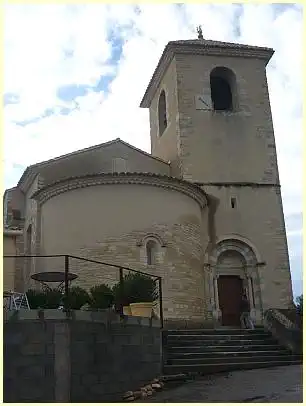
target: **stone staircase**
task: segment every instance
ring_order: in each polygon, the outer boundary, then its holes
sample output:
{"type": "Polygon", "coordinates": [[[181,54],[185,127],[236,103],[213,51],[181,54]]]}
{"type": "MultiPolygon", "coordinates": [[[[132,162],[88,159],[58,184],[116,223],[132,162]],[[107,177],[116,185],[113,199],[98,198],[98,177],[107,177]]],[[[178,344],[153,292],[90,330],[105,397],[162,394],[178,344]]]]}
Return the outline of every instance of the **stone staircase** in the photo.
{"type": "Polygon", "coordinates": [[[185,373],[211,373],[241,369],[250,369],[297,364],[302,364],[302,356],[292,354],[288,349],[282,346],[274,339],[270,333],[261,328],[257,328],[253,330],[232,329],[204,330],[171,330],[163,331],[163,340],[164,374],[167,375],[185,373]]]}

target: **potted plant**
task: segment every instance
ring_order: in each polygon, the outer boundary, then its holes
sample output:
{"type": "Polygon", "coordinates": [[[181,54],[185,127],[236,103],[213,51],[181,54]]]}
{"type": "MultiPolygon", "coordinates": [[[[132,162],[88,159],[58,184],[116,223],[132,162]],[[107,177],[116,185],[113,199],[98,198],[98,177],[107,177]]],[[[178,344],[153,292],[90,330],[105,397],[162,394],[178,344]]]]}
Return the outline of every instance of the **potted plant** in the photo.
{"type": "Polygon", "coordinates": [[[137,273],[130,273],[127,277],[125,281],[125,286],[127,294],[129,299],[132,316],[152,317],[153,305],[158,296],[157,294],[155,281],[150,277],[143,274],[137,273]]]}
{"type": "Polygon", "coordinates": [[[107,309],[111,307],[114,301],[114,295],[112,289],[108,286],[104,284],[94,286],[90,289],[89,304],[92,309],[107,309]]]}

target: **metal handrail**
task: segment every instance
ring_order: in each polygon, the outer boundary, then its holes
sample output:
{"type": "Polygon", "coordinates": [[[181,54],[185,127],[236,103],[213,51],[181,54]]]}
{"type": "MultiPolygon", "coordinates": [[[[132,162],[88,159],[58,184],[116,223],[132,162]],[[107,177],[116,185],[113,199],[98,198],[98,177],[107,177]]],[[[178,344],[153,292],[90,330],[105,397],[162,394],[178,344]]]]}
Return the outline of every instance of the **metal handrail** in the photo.
{"type": "MultiPolygon", "coordinates": [[[[162,277],[158,276],[148,273],[144,272],[128,267],[120,265],[94,260],[87,258],[70,255],[66,254],[57,254],[53,255],[3,255],[3,258],[64,258],[64,268],[65,272],[64,283],[64,299],[67,299],[69,292],[69,281],[68,277],[69,271],[69,258],[85,261],[102,265],[109,266],[119,269],[119,280],[121,295],[121,299],[119,304],[119,308],[120,316],[124,318],[123,309],[123,284],[124,286],[123,270],[126,270],[138,273],[149,277],[154,278],[154,282],[158,280],[159,302],[159,310],[160,316],[161,328],[163,328],[163,317],[162,284],[162,277]]],[[[64,311],[70,311],[66,306],[64,311]]],[[[65,307],[68,301],[64,300],[65,307]]]]}

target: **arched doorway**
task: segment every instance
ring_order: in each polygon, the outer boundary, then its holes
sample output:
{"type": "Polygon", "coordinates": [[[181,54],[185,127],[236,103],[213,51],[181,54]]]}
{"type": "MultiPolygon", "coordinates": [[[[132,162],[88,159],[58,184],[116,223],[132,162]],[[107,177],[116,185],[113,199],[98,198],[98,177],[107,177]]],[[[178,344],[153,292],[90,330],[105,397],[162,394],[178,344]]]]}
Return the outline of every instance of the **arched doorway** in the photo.
{"type": "Polygon", "coordinates": [[[217,284],[218,290],[219,307],[221,314],[221,322],[223,326],[240,326],[240,306],[242,295],[246,287],[245,284],[244,272],[245,268],[245,261],[243,257],[239,252],[232,250],[228,250],[221,253],[218,258],[216,270],[218,275],[218,280],[217,284]]]}
{"type": "Polygon", "coordinates": [[[211,283],[211,295],[213,303],[213,317],[219,325],[228,326],[236,326],[240,325],[240,302],[242,294],[246,293],[250,303],[251,311],[251,315],[256,324],[262,324],[263,310],[262,304],[260,280],[258,270],[258,259],[250,245],[243,241],[236,239],[229,238],[218,242],[210,257],[211,283]]]}

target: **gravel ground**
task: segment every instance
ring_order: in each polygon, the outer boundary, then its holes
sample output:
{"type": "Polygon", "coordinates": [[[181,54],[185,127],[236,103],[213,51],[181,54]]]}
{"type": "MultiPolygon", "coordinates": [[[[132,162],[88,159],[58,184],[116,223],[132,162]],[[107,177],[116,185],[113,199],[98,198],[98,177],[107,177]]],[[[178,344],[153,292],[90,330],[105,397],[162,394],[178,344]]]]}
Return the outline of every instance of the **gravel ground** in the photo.
{"type": "Polygon", "coordinates": [[[302,375],[302,365],[287,366],[241,371],[236,371],[215,375],[199,377],[192,381],[187,382],[177,387],[169,389],[156,393],[151,397],[140,402],[172,402],[176,403],[187,402],[242,402],[246,403],[251,402],[290,402],[299,403],[303,402],[302,375]]]}

